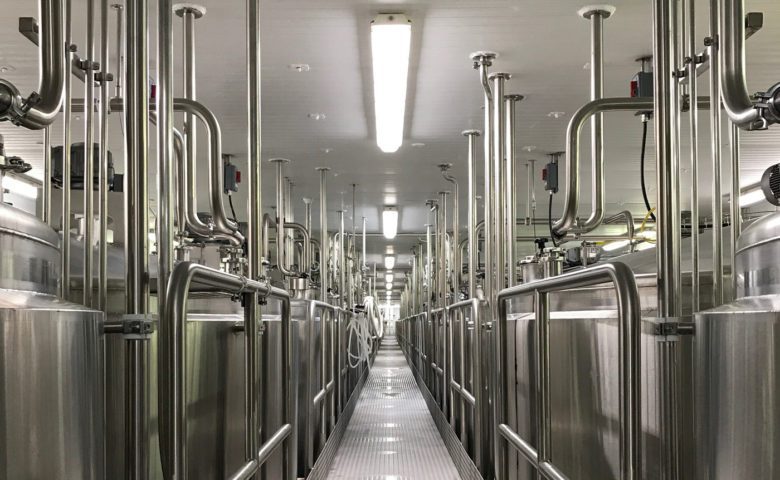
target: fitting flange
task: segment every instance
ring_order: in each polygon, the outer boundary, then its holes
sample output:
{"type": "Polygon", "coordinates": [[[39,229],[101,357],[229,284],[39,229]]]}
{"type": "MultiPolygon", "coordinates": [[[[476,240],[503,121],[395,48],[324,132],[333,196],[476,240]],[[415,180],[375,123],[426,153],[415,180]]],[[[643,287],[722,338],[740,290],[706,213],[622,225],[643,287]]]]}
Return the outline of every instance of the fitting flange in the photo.
{"type": "Polygon", "coordinates": [[[581,8],[577,11],[578,15],[586,19],[590,19],[594,14],[600,14],[604,19],[608,18],[614,14],[616,10],[615,6],[607,4],[597,4],[595,5],[589,5],[581,8]]]}
{"type": "Polygon", "coordinates": [[[176,15],[180,17],[183,17],[185,13],[192,13],[195,19],[199,19],[205,15],[207,11],[205,7],[196,4],[190,3],[178,3],[173,5],[173,10],[176,15]]]}

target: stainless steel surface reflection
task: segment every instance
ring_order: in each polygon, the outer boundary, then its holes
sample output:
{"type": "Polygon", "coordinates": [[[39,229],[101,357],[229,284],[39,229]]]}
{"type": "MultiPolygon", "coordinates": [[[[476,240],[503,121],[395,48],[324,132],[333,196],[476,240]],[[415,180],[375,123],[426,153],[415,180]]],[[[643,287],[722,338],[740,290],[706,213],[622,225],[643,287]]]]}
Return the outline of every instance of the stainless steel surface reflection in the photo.
{"type": "Polygon", "coordinates": [[[103,480],[103,408],[101,387],[102,365],[100,340],[103,314],[58,299],[54,296],[0,289],[0,479],[103,480]]]}
{"type": "Polygon", "coordinates": [[[696,399],[698,478],[704,480],[768,479],[780,478],[780,373],[778,353],[780,349],[780,296],[773,295],[743,298],[724,306],[696,315],[697,394],[696,399]]]}

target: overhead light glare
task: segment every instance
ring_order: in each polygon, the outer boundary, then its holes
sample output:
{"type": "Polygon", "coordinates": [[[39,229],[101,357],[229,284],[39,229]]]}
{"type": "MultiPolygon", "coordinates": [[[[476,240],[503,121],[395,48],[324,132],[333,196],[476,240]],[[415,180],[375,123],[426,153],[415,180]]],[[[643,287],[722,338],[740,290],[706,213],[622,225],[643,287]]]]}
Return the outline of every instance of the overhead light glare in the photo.
{"type": "Polygon", "coordinates": [[[390,283],[394,281],[394,275],[391,273],[387,273],[385,276],[385,282],[390,283]]]}
{"type": "Polygon", "coordinates": [[[397,233],[398,219],[398,210],[394,207],[385,207],[382,216],[383,234],[386,239],[394,239],[397,233]]]}
{"type": "Polygon", "coordinates": [[[620,249],[625,247],[629,245],[630,244],[630,240],[623,240],[619,241],[609,242],[602,247],[604,251],[612,251],[620,249]]]}
{"type": "Polygon", "coordinates": [[[392,290],[393,288],[393,283],[391,282],[387,282],[385,286],[388,291],[392,290]]]}
{"type": "Polygon", "coordinates": [[[395,256],[391,255],[388,255],[384,257],[384,265],[387,270],[391,270],[394,268],[395,262],[395,256]]]}
{"type": "Polygon", "coordinates": [[[411,39],[411,23],[404,14],[380,14],[371,23],[371,34],[376,126],[378,147],[385,153],[393,153],[402,145],[411,39]]]}

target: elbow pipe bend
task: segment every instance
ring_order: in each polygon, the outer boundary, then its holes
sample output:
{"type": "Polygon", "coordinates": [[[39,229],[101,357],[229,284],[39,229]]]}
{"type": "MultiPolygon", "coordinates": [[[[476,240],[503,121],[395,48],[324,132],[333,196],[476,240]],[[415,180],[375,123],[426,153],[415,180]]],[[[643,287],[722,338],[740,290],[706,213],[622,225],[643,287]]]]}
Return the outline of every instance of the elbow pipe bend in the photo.
{"type": "Polygon", "coordinates": [[[63,0],[40,0],[38,4],[40,24],[40,43],[39,65],[40,79],[38,89],[27,98],[23,98],[16,87],[10,82],[4,79],[0,80],[0,121],[10,121],[16,125],[36,130],[42,129],[52,124],[59,112],[64,93],[66,59],[63,14],[64,9],[63,0]]]}
{"type": "MultiPolygon", "coordinates": [[[[578,109],[571,118],[567,128],[566,139],[566,173],[564,211],[562,216],[553,226],[553,232],[556,237],[563,238],[570,234],[579,235],[587,233],[595,229],[603,222],[604,212],[593,212],[589,221],[581,223],[577,222],[579,187],[579,161],[580,137],[581,129],[592,116],[599,113],[615,111],[652,111],[654,107],[654,101],[652,97],[619,97],[598,99],[587,103],[578,109]],[[599,222],[594,221],[600,217],[599,222]]],[[[698,107],[705,110],[710,108],[709,97],[697,97],[697,103],[698,107]]],[[[596,186],[603,189],[605,184],[598,182],[596,186]]]]}

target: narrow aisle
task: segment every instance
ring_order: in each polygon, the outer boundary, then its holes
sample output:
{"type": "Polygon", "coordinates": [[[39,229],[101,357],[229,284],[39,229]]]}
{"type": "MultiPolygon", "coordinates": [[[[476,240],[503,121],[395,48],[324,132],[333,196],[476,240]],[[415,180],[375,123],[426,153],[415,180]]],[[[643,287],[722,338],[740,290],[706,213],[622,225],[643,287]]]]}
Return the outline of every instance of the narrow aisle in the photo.
{"type": "Polygon", "coordinates": [[[460,478],[426,405],[423,397],[395,337],[385,337],[329,472],[329,479],[349,480],[386,479],[400,480],[413,479],[436,479],[447,480],[460,478]]]}

